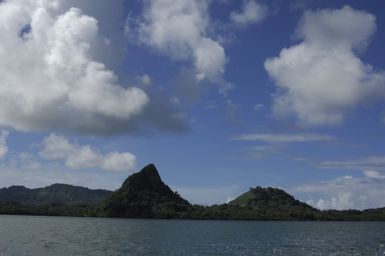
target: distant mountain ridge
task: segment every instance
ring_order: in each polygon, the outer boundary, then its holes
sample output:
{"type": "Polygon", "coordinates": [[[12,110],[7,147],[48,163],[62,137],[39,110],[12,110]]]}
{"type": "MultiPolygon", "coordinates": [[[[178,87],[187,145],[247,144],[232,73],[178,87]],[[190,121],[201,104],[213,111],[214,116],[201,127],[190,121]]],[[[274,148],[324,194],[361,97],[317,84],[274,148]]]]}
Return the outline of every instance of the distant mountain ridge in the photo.
{"type": "Polygon", "coordinates": [[[30,189],[23,186],[11,186],[7,188],[0,188],[0,203],[12,203],[27,206],[58,205],[67,205],[71,206],[80,205],[96,205],[113,193],[112,191],[97,189],[91,189],[83,187],[57,183],[46,187],[40,188],[30,189]]]}
{"type": "Polygon", "coordinates": [[[128,177],[119,189],[113,192],[106,190],[94,190],[82,187],[63,184],[55,184],[44,188],[30,189],[20,186],[16,186],[0,189],[0,214],[54,215],[59,216],[82,216],[130,218],[193,219],[242,220],[361,220],[369,221],[380,220],[385,221],[385,208],[371,209],[361,211],[357,210],[350,210],[340,211],[334,210],[322,211],[296,199],[281,189],[256,187],[249,190],[230,202],[225,204],[209,206],[192,205],[177,193],[173,191],[163,182],[155,165],[149,164],[140,171],[128,177]]]}
{"type": "Polygon", "coordinates": [[[127,178],[122,187],[109,196],[102,204],[101,209],[101,215],[106,217],[139,218],[177,218],[200,219],[298,219],[298,220],[315,218],[314,215],[318,214],[320,211],[304,203],[294,199],[293,197],[282,190],[271,188],[265,188],[257,187],[241,195],[228,204],[217,205],[206,207],[195,205],[194,206],[174,192],[162,181],[155,165],[151,164],[145,167],[139,172],[134,174],[127,178]]]}

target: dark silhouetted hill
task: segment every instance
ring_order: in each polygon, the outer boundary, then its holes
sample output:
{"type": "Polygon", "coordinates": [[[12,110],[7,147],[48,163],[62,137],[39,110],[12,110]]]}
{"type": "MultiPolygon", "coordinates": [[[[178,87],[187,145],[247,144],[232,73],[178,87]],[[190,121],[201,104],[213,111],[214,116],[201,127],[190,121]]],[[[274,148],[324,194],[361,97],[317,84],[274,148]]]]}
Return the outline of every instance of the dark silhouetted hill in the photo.
{"type": "Polygon", "coordinates": [[[83,187],[63,184],[55,184],[42,188],[30,189],[23,186],[13,186],[0,189],[0,203],[11,203],[28,206],[57,205],[55,206],[64,205],[70,206],[79,205],[94,205],[98,204],[112,193],[112,191],[96,189],[91,189],[83,187]]]}
{"type": "Polygon", "coordinates": [[[145,167],[139,172],[132,175],[125,180],[122,186],[102,203],[101,212],[102,215],[108,217],[126,217],[149,218],[176,218],[180,217],[192,209],[189,202],[181,197],[175,192],[172,191],[162,180],[156,168],[153,164],[150,164],[145,167]]]}
{"type": "Polygon", "coordinates": [[[31,189],[21,186],[16,186],[0,189],[0,214],[17,214],[40,215],[73,216],[115,217],[128,218],[167,218],[237,220],[347,220],[364,221],[385,220],[385,208],[358,210],[351,210],[339,211],[335,210],[321,211],[312,207],[307,204],[296,199],[281,189],[256,187],[241,195],[227,204],[208,206],[192,205],[177,193],[172,191],[162,180],[155,166],[151,164],[145,167],[139,172],[128,177],[119,189],[114,192],[103,190],[94,190],[82,187],[63,184],[56,184],[43,188],[31,189]]]}

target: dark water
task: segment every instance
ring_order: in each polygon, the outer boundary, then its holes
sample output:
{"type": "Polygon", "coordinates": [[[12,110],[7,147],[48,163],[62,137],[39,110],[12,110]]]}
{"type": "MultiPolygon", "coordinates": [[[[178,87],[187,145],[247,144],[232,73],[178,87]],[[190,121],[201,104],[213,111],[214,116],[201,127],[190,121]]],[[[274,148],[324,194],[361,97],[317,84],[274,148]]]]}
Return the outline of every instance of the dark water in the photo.
{"type": "Polygon", "coordinates": [[[146,256],[177,255],[196,256],[213,255],[351,255],[385,255],[385,222],[277,222],[199,221],[133,220],[81,218],[39,217],[9,216],[0,216],[0,256],[11,255],[53,255],[57,256],[82,255],[141,255],[146,256]]]}

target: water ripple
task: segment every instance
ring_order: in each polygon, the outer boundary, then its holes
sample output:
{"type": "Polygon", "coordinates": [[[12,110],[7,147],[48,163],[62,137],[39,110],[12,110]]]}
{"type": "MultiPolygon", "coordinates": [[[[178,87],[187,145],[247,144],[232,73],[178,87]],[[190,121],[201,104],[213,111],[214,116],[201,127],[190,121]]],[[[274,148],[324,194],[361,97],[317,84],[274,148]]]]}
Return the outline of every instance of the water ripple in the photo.
{"type": "Polygon", "coordinates": [[[371,255],[385,256],[385,222],[279,222],[225,221],[192,221],[170,220],[138,220],[82,218],[41,217],[17,216],[0,216],[0,256],[23,256],[46,255],[65,256],[69,255],[110,256],[126,255],[131,256],[189,256],[220,255],[226,256],[291,255],[299,256],[304,255],[320,256],[325,255],[343,256],[348,255],[371,255]]]}

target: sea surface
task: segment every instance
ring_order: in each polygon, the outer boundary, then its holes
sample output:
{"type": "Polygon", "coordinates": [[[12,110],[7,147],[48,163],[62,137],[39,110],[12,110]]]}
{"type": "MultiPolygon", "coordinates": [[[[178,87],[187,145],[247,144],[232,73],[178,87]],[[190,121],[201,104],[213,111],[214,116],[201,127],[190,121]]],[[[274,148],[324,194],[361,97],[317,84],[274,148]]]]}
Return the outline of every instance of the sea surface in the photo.
{"type": "Polygon", "coordinates": [[[197,221],[175,220],[144,220],[56,217],[4,216],[0,216],[0,256],[49,255],[61,256],[84,255],[112,255],[170,256],[175,255],[187,256],[224,255],[234,256],[239,255],[368,255],[385,255],[385,222],[279,222],[257,221],[197,221]]]}

